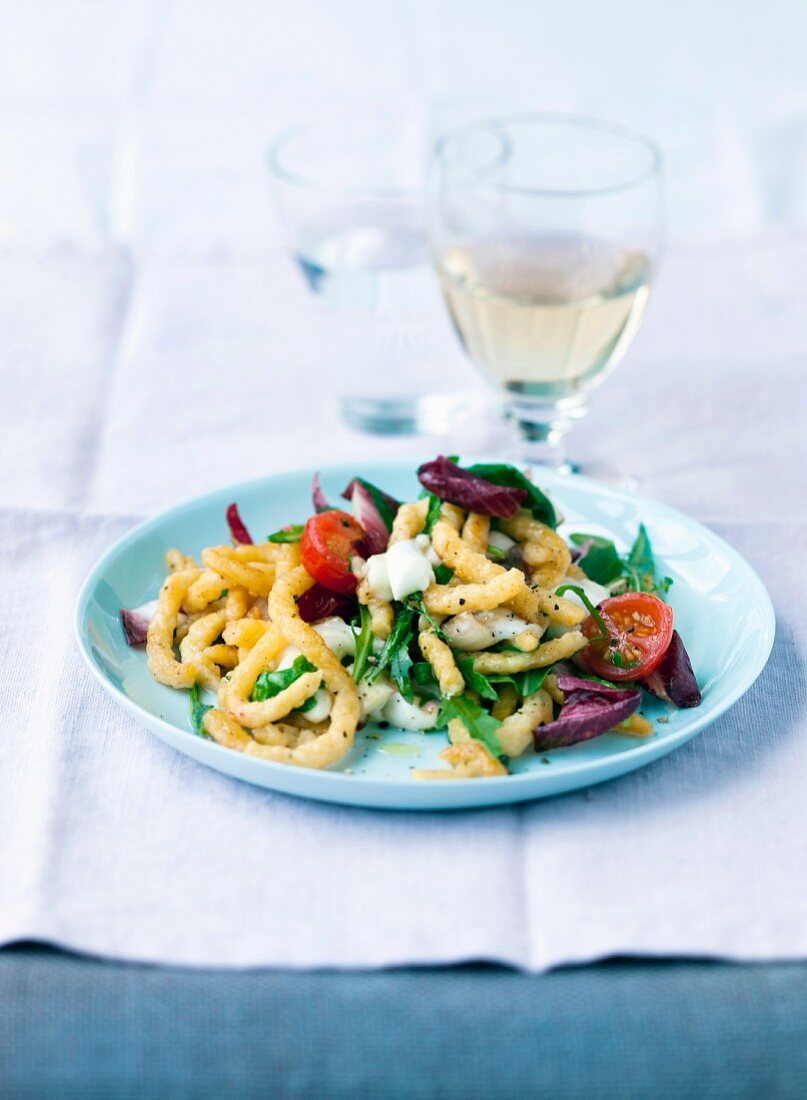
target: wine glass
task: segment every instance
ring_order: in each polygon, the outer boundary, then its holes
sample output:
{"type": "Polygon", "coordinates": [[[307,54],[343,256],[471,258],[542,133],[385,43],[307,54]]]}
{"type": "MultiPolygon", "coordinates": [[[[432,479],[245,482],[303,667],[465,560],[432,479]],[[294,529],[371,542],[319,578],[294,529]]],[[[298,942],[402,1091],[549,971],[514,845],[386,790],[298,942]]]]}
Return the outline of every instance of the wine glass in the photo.
{"type": "MultiPolygon", "coordinates": [[[[662,230],[661,156],[655,145],[645,137],[613,125],[586,118],[542,115],[520,115],[480,121],[439,138],[431,161],[427,193],[428,229],[433,259],[453,325],[470,359],[500,391],[504,415],[517,427],[524,461],[545,463],[565,473],[578,468],[565,460],[564,442],[571,425],[586,413],[588,396],[623,356],[641,323],[660,249],[662,230]]],[[[601,477],[609,471],[587,467],[585,471],[601,477]]]]}

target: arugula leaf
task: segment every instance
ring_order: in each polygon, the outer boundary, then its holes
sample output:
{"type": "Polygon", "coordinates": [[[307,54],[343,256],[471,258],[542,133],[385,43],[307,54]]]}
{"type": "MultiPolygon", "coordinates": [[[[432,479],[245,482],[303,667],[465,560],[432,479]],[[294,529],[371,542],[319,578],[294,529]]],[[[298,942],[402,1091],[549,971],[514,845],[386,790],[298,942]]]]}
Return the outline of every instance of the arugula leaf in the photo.
{"type": "Polygon", "coordinates": [[[565,584],[555,589],[555,593],[560,596],[566,592],[571,590],[581,599],[589,613],[593,617],[600,629],[600,634],[589,639],[589,643],[596,642],[608,642],[610,638],[610,633],[601,615],[591,602],[585,591],[581,586],[572,584],[565,584]]]}
{"type": "Polygon", "coordinates": [[[413,698],[409,671],[413,663],[409,654],[409,649],[414,637],[414,620],[417,612],[412,608],[400,606],[395,615],[394,626],[379,655],[375,667],[365,676],[368,682],[373,683],[384,669],[388,667],[391,675],[403,697],[409,701],[413,698]]]}
{"type": "Polygon", "coordinates": [[[572,534],[569,539],[578,546],[587,545],[585,553],[579,558],[577,563],[589,579],[604,585],[609,585],[623,577],[625,589],[654,594],[663,598],[673,582],[668,576],[657,580],[651,544],[645,527],[641,523],[636,539],[627,555],[620,556],[613,542],[605,537],[581,533],[572,534]]]}
{"type": "Polygon", "coordinates": [[[547,676],[552,670],[554,666],[547,666],[540,668],[532,669],[510,675],[504,674],[495,674],[485,677],[492,684],[511,684],[522,698],[526,698],[541,688],[547,676]]]}
{"type": "Polygon", "coordinates": [[[268,541],[274,543],[298,543],[301,539],[304,525],[300,524],[289,525],[266,537],[268,541]]]}
{"type": "Polygon", "coordinates": [[[571,540],[577,545],[588,545],[584,554],[579,558],[577,563],[589,579],[599,584],[606,585],[623,575],[624,567],[623,562],[612,541],[600,536],[576,533],[570,536],[571,540]]]}
{"type": "Polygon", "coordinates": [[[613,650],[609,656],[610,663],[616,667],[622,669],[631,669],[639,667],[641,663],[641,660],[626,662],[617,650],[613,650]]]}
{"type": "Polygon", "coordinates": [[[190,698],[189,703],[191,727],[197,735],[204,738],[208,737],[203,725],[203,720],[204,716],[209,710],[213,709],[212,706],[201,703],[198,684],[194,683],[190,689],[190,698]]]}
{"type": "Polygon", "coordinates": [[[453,571],[448,566],[441,562],[439,565],[434,568],[435,579],[438,584],[447,584],[453,576],[453,571]]]}
{"type": "Polygon", "coordinates": [[[425,495],[429,498],[429,502],[425,522],[425,533],[431,535],[435,523],[440,519],[442,502],[439,497],[425,490],[425,495]]]}
{"type": "Polygon", "coordinates": [[[258,677],[250,697],[252,701],[264,701],[277,695],[305,673],[316,671],[316,667],[301,655],[295,658],[291,666],[287,669],[272,671],[264,671],[258,677]]]}
{"type": "Polygon", "coordinates": [[[367,669],[370,656],[372,652],[373,638],[371,615],[367,607],[359,604],[359,631],[352,628],[356,642],[353,676],[355,682],[359,683],[367,669]]]}
{"type": "Polygon", "coordinates": [[[468,688],[475,691],[483,698],[493,701],[498,700],[498,694],[488,678],[474,669],[474,659],[472,658],[458,659],[456,661],[468,688]]]}
{"type": "Polygon", "coordinates": [[[650,541],[644,524],[640,524],[636,538],[627,557],[627,563],[645,572],[654,573],[655,567],[650,541]]]}
{"type": "Polygon", "coordinates": [[[412,677],[415,683],[419,686],[430,686],[438,683],[431,666],[427,661],[420,661],[414,663],[412,667],[412,677]]]}
{"type": "Polygon", "coordinates": [[[650,540],[644,525],[640,524],[637,536],[627,556],[625,566],[627,581],[627,587],[636,591],[646,591],[661,597],[666,594],[673,582],[671,578],[665,577],[658,581],[656,575],[656,569],[650,540]]]}
{"type": "Polygon", "coordinates": [[[502,750],[497,734],[500,723],[480,706],[464,696],[457,696],[442,702],[439,722],[446,726],[451,719],[459,719],[471,737],[481,742],[494,757],[501,756],[502,750]]]}
{"type": "Polygon", "coordinates": [[[448,639],[438,623],[434,619],[425,607],[422,591],[416,591],[409,596],[407,600],[407,606],[411,607],[414,605],[415,610],[426,619],[433,632],[442,640],[447,642],[448,639]]]}
{"type": "Polygon", "coordinates": [[[390,675],[397,686],[403,698],[411,703],[414,697],[409,673],[413,663],[407,646],[399,646],[392,655],[390,662],[390,675]]]}
{"type": "Polygon", "coordinates": [[[535,518],[554,529],[557,525],[557,517],[554,507],[548,497],[520,471],[511,465],[499,463],[481,463],[466,467],[470,472],[486,479],[494,484],[527,491],[527,499],[524,506],[530,510],[535,518]]]}
{"type": "Polygon", "coordinates": [[[547,676],[552,669],[552,666],[528,670],[518,675],[522,678],[518,686],[521,694],[524,698],[537,692],[542,686],[547,676]]]}

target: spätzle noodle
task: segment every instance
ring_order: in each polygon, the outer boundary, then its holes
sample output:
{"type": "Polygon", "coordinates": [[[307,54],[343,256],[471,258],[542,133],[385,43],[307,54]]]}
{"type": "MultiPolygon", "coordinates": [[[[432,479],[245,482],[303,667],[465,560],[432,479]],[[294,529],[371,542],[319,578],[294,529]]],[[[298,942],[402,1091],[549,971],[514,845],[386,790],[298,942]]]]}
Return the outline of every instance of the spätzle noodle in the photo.
{"type": "Polygon", "coordinates": [[[200,569],[194,568],[171,573],[165,580],[160,590],[157,609],[149,624],[146,649],[148,670],[159,683],[176,688],[190,688],[197,680],[197,670],[193,664],[186,665],[177,660],[174,654],[174,633],[177,627],[180,608],[190,586],[199,577],[200,569]]]}
{"type": "MultiPolygon", "coordinates": [[[[157,682],[182,690],[196,685],[216,695],[217,706],[206,707],[191,693],[191,728],[226,748],[273,763],[322,770],[346,761],[361,722],[388,722],[440,738],[443,725],[450,744],[439,753],[447,767],[409,773],[420,779],[496,778],[507,774],[507,762],[533,750],[537,730],[546,725],[546,743],[561,747],[608,731],[639,739],[653,734],[654,726],[637,712],[615,725],[614,721],[639,705],[641,683],[651,666],[646,647],[657,641],[662,624],[672,634],[672,610],[652,594],[669,586],[655,572],[648,534],[642,527],[630,555],[611,550],[608,557],[624,570],[594,613],[553,592],[565,581],[587,579],[566,541],[552,526],[558,514],[537,486],[528,492],[522,474],[497,464],[465,469],[444,457],[419,469],[426,494],[401,504],[364,480],[359,500],[353,498],[354,515],[323,505],[301,525],[293,514],[270,541],[206,546],[197,560],[174,547],[164,555],[167,573],[155,603],[121,614],[124,627],[140,615],[140,633],[126,632],[127,644],[138,646],[146,632],[146,665],[157,682]],[[374,575],[366,563],[401,541],[412,542],[378,565],[374,575]],[[504,547],[518,568],[502,565],[504,547]],[[634,688],[626,695],[613,686],[634,688]]],[[[684,707],[701,698],[690,667],[687,681],[677,687],[684,707]]],[[[596,576],[597,566],[584,554],[578,560],[596,576]]]]}
{"type": "Polygon", "coordinates": [[[515,568],[494,576],[486,583],[476,583],[452,585],[431,585],[424,594],[424,605],[431,614],[454,615],[464,612],[491,610],[513,600],[524,588],[524,578],[522,572],[515,568]]]}
{"type": "Polygon", "coordinates": [[[583,634],[574,630],[558,638],[542,643],[533,653],[521,653],[507,652],[478,654],[474,660],[474,670],[484,674],[511,674],[552,665],[559,661],[567,659],[585,647],[587,640],[583,634]]]}
{"type": "Polygon", "coordinates": [[[422,654],[431,667],[438,682],[441,694],[446,698],[450,698],[462,694],[465,684],[462,674],[458,668],[451,650],[448,645],[429,629],[420,631],[419,638],[419,644],[422,654]]]}

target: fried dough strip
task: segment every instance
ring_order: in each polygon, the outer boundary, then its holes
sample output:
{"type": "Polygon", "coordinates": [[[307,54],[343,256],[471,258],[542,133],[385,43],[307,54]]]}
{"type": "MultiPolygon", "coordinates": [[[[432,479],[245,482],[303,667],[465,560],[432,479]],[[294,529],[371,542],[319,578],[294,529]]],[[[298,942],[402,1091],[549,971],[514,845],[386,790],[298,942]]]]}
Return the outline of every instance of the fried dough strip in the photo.
{"type": "Polygon", "coordinates": [[[205,569],[189,588],[183,601],[182,610],[189,614],[202,612],[211,604],[222,598],[222,592],[227,589],[227,585],[222,576],[218,573],[210,569],[205,569]]]}
{"type": "Polygon", "coordinates": [[[269,628],[269,623],[263,620],[248,618],[228,622],[224,629],[223,638],[225,643],[232,646],[251,649],[262,638],[269,628]]]}
{"type": "Polygon", "coordinates": [[[542,643],[533,653],[495,652],[480,653],[474,660],[474,670],[483,674],[508,674],[547,666],[570,657],[584,647],[588,640],[580,631],[571,631],[558,638],[542,643]]]}
{"type": "Polygon", "coordinates": [[[514,517],[500,521],[501,530],[519,543],[524,562],[530,569],[531,581],[547,589],[555,588],[567,574],[571,563],[571,554],[565,540],[550,527],[533,518],[528,512],[522,511],[514,517]]]}
{"type": "Polygon", "coordinates": [[[546,692],[541,689],[525,699],[521,707],[503,721],[497,733],[503,753],[512,757],[520,756],[533,742],[532,732],[536,727],[551,722],[553,715],[552,700],[546,692]]]}
{"type": "Polygon", "coordinates": [[[514,568],[508,571],[503,571],[486,582],[451,585],[432,584],[424,594],[424,605],[429,613],[449,616],[465,612],[491,610],[511,601],[524,590],[524,577],[520,570],[514,568]]]}
{"type": "Polygon", "coordinates": [[[227,710],[243,725],[249,727],[265,726],[286,716],[294,709],[302,705],[318,690],[322,677],[319,671],[305,673],[276,695],[263,701],[252,701],[250,697],[260,674],[272,668],[277,658],[286,646],[286,640],[278,628],[272,623],[233,673],[224,695],[227,710]]]}
{"type": "Polygon", "coordinates": [[[394,518],[388,545],[392,546],[398,542],[415,538],[424,529],[428,507],[428,498],[416,501],[404,503],[400,506],[394,518]]]}
{"type": "Polygon", "coordinates": [[[232,585],[241,585],[255,596],[268,596],[275,577],[276,568],[274,563],[257,561],[250,563],[240,560],[234,548],[224,546],[206,547],[201,554],[203,564],[209,569],[218,573],[225,583],[225,587],[232,585]]]}
{"type": "Polygon", "coordinates": [[[452,652],[448,645],[429,629],[424,629],[419,633],[418,643],[423,656],[431,667],[438,682],[441,694],[448,698],[462,694],[465,688],[465,681],[457,666],[452,652]]]}
{"type": "MultiPolygon", "coordinates": [[[[444,518],[435,524],[432,534],[432,545],[444,563],[464,580],[479,583],[485,583],[506,572],[504,568],[469,548],[450,523],[444,518]]],[[[539,587],[529,588],[522,575],[522,588],[518,595],[510,601],[509,605],[515,613],[529,622],[542,623],[545,617],[566,626],[573,626],[582,621],[586,613],[575,604],[539,587]]]]}
{"type": "Polygon", "coordinates": [[[453,744],[443,750],[439,755],[450,765],[449,769],[420,770],[412,772],[412,777],[418,779],[439,779],[491,778],[508,775],[507,769],[497,760],[490,753],[479,741],[469,740],[453,744]]]}
{"type": "Polygon", "coordinates": [[[149,624],[146,647],[148,671],[159,682],[173,688],[190,688],[196,681],[197,671],[194,665],[180,663],[174,653],[174,637],[180,609],[189,587],[202,572],[197,568],[172,572],[165,580],[160,590],[157,609],[149,624]]]}
{"type": "Polygon", "coordinates": [[[481,554],[486,554],[490,529],[490,517],[469,511],[462,529],[462,538],[472,549],[481,554]]]}
{"type": "Polygon", "coordinates": [[[179,646],[182,663],[196,668],[196,681],[212,691],[217,691],[221,678],[219,670],[213,661],[205,652],[221,634],[226,622],[226,612],[217,611],[203,616],[193,623],[179,646]]]}
{"type": "MultiPolygon", "coordinates": [[[[276,762],[311,768],[325,768],[338,761],[352,746],[361,711],[357,689],[352,679],[318,633],[300,618],[295,602],[314,582],[302,566],[287,571],[282,568],[270,594],[269,611],[273,626],[269,629],[298,647],[306,658],[317,667],[326,686],[333,696],[330,723],[324,732],[310,739],[301,739],[294,746],[261,743],[248,737],[237,722],[222,722],[220,710],[210,710],[205,717],[205,728],[217,740],[217,734],[227,738],[229,745],[249,755],[276,762]]],[[[233,674],[229,688],[220,691],[228,703],[232,684],[239,672],[240,666],[233,674]]],[[[271,726],[263,726],[262,740],[272,736],[271,726]]],[[[255,648],[265,643],[263,637],[255,648]]]]}

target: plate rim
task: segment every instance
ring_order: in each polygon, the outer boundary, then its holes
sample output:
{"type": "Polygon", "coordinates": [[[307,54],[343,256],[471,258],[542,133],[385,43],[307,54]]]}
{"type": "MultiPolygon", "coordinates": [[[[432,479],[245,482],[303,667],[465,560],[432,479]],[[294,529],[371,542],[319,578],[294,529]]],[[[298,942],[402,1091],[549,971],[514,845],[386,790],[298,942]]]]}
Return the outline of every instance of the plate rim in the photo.
{"type": "MultiPolygon", "coordinates": [[[[181,518],[184,513],[220,496],[238,498],[238,494],[285,478],[311,476],[317,471],[323,478],[343,468],[365,464],[400,472],[409,462],[416,468],[423,458],[402,456],[394,458],[349,460],[315,466],[302,466],[254,477],[203,492],[164,509],[134,525],[101,554],[84,579],[77,594],[74,613],[74,627],[77,643],[85,663],[100,686],[145,727],[174,737],[179,733],[198,739],[191,730],[184,730],[138,704],[114,684],[94,659],[84,630],[91,597],[109,562],[170,518],[181,518]]],[[[776,619],[771,597],[762,579],[745,557],[706,525],[670,505],[638,493],[609,486],[580,474],[559,474],[549,467],[531,466],[539,484],[542,475],[555,485],[567,481],[612,499],[649,506],[669,518],[695,528],[700,537],[715,544],[745,571],[747,580],[757,591],[757,605],[763,613],[763,627],[747,681],[734,687],[707,712],[695,718],[684,730],[665,733],[663,756],[687,742],[722,715],[752,687],[767,664],[775,641],[776,619]]],[[[380,787],[394,795],[412,791],[412,780],[384,779],[324,769],[313,771],[318,780],[335,792],[342,787],[359,790],[380,787]]],[[[607,756],[594,760],[581,760],[564,766],[563,775],[572,779],[583,771],[592,786],[612,777],[614,758],[607,756]]],[[[628,759],[620,761],[619,776],[635,770],[658,757],[659,741],[650,739],[633,746],[628,759]]],[[[505,781],[514,795],[540,782],[539,773],[532,771],[492,778],[498,787],[505,781]]],[[[480,788],[479,779],[430,779],[427,789],[445,793],[480,788]]],[[[292,766],[255,757],[252,762],[267,769],[267,774],[287,775],[292,766]]],[[[229,758],[233,751],[206,739],[203,743],[214,755],[229,758]]],[[[301,795],[305,797],[328,800],[326,795],[301,795]]],[[[480,809],[490,804],[480,800],[480,809]]],[[[514,797],[506,801],[524,800],[514,797]]],[[[292,769],[307,772],[312,769],[292,769]]]]}

